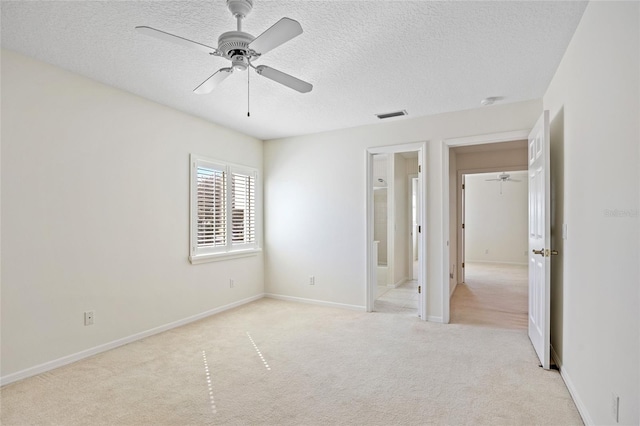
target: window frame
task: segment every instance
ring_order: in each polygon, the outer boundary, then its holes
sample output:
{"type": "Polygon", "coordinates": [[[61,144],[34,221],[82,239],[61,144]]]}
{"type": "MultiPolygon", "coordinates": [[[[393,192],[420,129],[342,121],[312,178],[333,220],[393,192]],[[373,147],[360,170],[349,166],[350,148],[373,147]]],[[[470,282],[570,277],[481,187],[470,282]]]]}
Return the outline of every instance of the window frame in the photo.
{"type": "Polygon", "coordinates": [[[259,171],[255,168],[231,163],[194,154],[190,154],[190,211],[189,215],[190,227],[189,250],[189,261],[193,264],[257,255],[261,250],[260,237],[261,233],[260,224],[261,203],[259,185],[259,171]],[[198,247],[198,177],[200,168],[213,170],[222,172],[224,176],[225,194],[224,206],[225,238],[224,245],[198,247]],[[232,190],[234,174],[250,177],[253,177],[253,221],[254,225],[253,234],[253,241],[248,243],[233,241],[233,203],[234,195],[232,190]]]}

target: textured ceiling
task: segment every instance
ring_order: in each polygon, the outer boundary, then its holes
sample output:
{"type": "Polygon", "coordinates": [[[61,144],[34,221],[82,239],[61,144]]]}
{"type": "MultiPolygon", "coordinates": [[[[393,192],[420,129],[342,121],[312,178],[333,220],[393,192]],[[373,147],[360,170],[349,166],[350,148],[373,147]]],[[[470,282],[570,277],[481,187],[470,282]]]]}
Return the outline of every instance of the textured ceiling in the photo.
{"type": "Polygon", "coordinates": [[[257,36],[285,15],[300,22],[305,32],[256,61],[288,73],[314,84],[312,93],[301,94],[251,72],[250,94],[251,117],[247,117],[247,72],[235,72],[209,95],[195,95],[191,91],[216,70],[228,66],[228,60],[141,35],[133,29],[139,25],[149,26],[209,45],[217,46],[217,37],[224,31],[235,30],[235,20],[221,1],[1,1],[2,46],[264,140],[380,122],[374,114],[406,109],[410,117],[481,107],[479,101],[487,96],[501,96],[503,103],[540,98],[551,79],[587,4],[581,1],[443,1],[283,1],[255,0],[254,9],[244,22],[243,30],[257,36]]]}

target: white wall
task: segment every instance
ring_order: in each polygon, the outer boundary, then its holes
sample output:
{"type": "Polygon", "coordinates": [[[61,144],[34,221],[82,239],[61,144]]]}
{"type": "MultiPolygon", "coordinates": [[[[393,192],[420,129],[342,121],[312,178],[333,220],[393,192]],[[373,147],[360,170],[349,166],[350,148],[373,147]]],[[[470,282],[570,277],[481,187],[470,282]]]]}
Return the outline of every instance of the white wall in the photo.
{"type": "Polygon", "coordinates": [[[189,156],[190,152],[262,169],[262,142],[31,59],[2,50],[2,286],[1,291],[2,377],[45,363],[263,293],[263,256],[197,265],[189,264],[189,156]],[[95,326],[83,326],[83,311],[95,311],[95,326]],[[229,289],[229,278],[235,279],[235,288],[229,289]]]}
{"type": "Polygon", "coordinates": [[[374,240],[378,242],[378,265],[383,266],[387,266],[387,247],[388,243],[387,234],[387,225],[388,227],[387,212],[387,188],[381,188],[374,191],[374,240]]]}
{"type": "Polygon", "coordinates": [[[521,182],[505,182],[489,181],[485,179],[495,179],[498,173],[474,174],[466,175],[465,184],[465,262],[476,262],[506,263],[527,265],[528,239],[528,185],[527,172],[509,172],[511,178],[521,182]]]}
{"type": "Polygon", "coordinates": [[[544,98],[544,108],[551,111],[552,175],[555,215],[552,227],[553,242],[561,254],[552,264],[552,344],[560,359],[563,373],[587,424],[615,424],[611,408],[612,392],[620,396],[620,424],[635,425],[640,424],[640,325],[638,260],[640,256],[639,226],[640,105],[640,2],[590,2],[544,98]],[[562,223],[567,224],[567,240],[562,239],[562,223]]]}
{"type": "Polygon", "coordinates": [[[268,293],[278,294],[362,307],[366,306],[366,178],[366,148],[420,141],[429,141],[426,166],[427,180],[427,259],[428,315],[434,319],[442,316],[441,284],[448,271],[442,271],[442,257],[443,237],[441,227],[442,139],[532,128],[541,111],[541,101],[530,101],[418,118],[404,118],[362,127],[299,137],[267,141],[264,148],[267,179],[265,183],[265,239],[267,246],[265,286],[268,293]],[[308,275],[316,275],[316,285],[308,286],[308,275]],[[294,206],[288,201],[293,199],[299,200],[294,206]]]}
{"type": "Polygon", "coordinates": [[[485,171],[496,171],[496,175],[499,171],[527,170],[527,142],[525,140],[500,143],[459,147],[451,149],[457,152],[456,167],[458,172],[473,173],[477,173],[485,171]],[[476,149],[484,149],[479,151],[476,149]]]}
{"type": "MultiPolygon", "coordinates": [[[[378,241],[378,264],[385,266],[389,263],[387,255],[388,247],[388,192],[387,188],[389,179],[387,175],[388,163],[388,155],[384,154],[379,154],[374,156],[373,169],[373,176],[374,188],[378,188],[374,192],[374,241],[378,241]],[[379,182],[380,178],[384,182],[379,182]]],[[[386,286],[386,276],[383,281],[386,286]]]]}

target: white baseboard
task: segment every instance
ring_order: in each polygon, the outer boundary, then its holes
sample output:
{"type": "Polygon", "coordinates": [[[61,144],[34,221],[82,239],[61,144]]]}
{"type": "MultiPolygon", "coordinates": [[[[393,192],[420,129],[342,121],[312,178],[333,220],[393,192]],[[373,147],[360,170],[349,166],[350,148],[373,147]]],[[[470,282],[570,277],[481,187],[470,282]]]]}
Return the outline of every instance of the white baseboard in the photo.
{"type": "Polygon", "coordinates": [[[397,288],[401,286],[409,281],[409,279],[405,277],[405,278],[400,279],[400,280],[393,284],[387,284],[387,287],[390,288],[397,288]]]}
{"type": "Polygon", "coordinates": [[[554,362],[558,368],[560,370],[562,367],[562,361],[561,359],[556,352],[553,346],[554,345],[550,345],[551,355],[551,357],[554,362]]]}
{"type": "Polygon", "coordinates": [[[457,287],[458,283],[453,282],[455,283],[454,284],[450,290],[450,299],[451,299],[457,287]]]}
{"type": "Polygon", "coordinates": [[[443,319],[442,316],[427,316],[427,321],[432,322],[443,323],[443,319]]]}
{"type": "Polygon", "coordinates": [[[583,421],[586,426],[594,425],[595,423],[589,414],[587,408],[578,395],[574,385],[566,368],[562,365],[562,361],[556,352],[552,345],[551,348],[551,355],[555,363],[558,367],[562,378],[574,402],[583,421]]]}
{"type": "Polygon", "coordinates": [[[185,325],[224,311],[264,298],[264,294],[260,294],[219,307],[176,321],[120,339],[91,348],[47,362],[13,373],[0,377],[0,386],[2,386],[55,369],[60,367],[92,356],[159,333],[185,325]]]}
{"type": "Polygon", "coordinates": [[[406,277],[404,277],[402,278],[394,284],[394,287],[397,288],[408,282],[410,280],[406,277]]]}
{"type": "Polygon", "coordinates": [[[344,304],[340,303],[311,299],[289,296],[269,293],[265,293],[265,297],[270,298],[287,301],[310,304],[321,306],[330,307],[353,310],[362,311],[366,311],[366,307],[364,306],[344,304]]]}

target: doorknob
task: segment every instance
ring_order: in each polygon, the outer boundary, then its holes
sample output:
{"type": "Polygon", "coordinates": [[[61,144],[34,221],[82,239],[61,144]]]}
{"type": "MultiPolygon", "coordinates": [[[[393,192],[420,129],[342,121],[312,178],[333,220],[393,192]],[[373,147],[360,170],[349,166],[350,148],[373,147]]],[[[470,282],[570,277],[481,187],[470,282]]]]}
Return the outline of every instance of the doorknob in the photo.
{"type": "Polygon", "coordinates": [[[544,257],[548,257],[551,255],[557,255],[560,253],[556,250],[544,250],[546,249],[537,250],[533,249],[532,251],[535,255],[536,254],[540,255],[544,257]]]}

